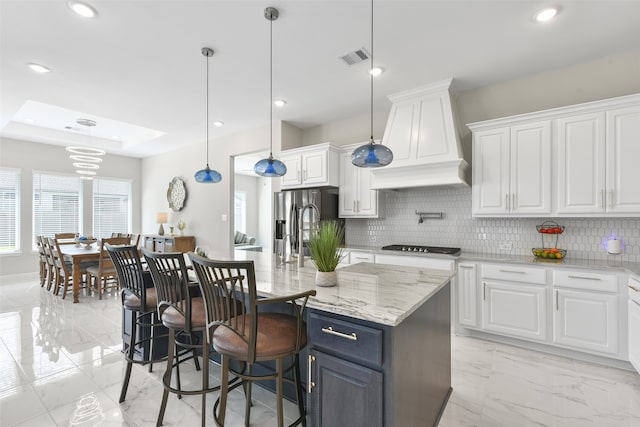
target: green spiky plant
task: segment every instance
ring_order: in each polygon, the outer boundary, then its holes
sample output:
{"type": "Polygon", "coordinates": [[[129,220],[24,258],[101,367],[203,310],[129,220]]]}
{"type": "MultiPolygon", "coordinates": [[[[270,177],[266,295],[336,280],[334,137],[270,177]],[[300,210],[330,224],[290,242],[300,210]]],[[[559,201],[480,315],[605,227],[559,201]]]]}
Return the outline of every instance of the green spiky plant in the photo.
{"type": "Polygon", "coordinates": [[[327,220],[321,222],[318,229],[311,238],[309,243],[309,247],[313,262],[319,272],[333,272],[344,257],[344,250],[339,246],[342,244],[344,233],[344,227],[341,222],[334,220],[327,220]]]}

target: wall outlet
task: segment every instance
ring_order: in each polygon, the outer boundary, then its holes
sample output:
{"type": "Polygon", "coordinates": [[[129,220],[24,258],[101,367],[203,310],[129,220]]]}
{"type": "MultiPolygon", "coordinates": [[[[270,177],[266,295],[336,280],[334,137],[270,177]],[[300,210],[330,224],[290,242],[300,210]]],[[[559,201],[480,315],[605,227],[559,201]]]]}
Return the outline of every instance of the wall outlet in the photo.
{"type": "Polygon", "coordinates": [[[501,243],[499,247],[500,250],[512,250],[512,243],[501,243]]]}
{"type": "Polygon", "coordinates": [[[221,221],[228,221],[228,217],[227,214],[222,214],[221,217],[221,221]]]}

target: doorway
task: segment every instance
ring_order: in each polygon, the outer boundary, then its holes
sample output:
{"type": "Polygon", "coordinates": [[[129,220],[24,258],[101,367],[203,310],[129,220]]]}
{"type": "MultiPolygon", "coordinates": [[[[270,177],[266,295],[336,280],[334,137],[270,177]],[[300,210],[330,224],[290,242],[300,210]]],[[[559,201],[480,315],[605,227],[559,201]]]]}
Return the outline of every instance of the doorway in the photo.
{"type": "Polygon", "coordinates": [[[234,249],[239,250],[264,251],[269,252],[272,246],[272,222],[273,210],[272,205],[273,199],[272,182],[273,178],[266,178],[256,175],[253,169],[255,163],[269,155],[268,152],[258,152],[234,156],[234,164],[233,213],[235,231],[234,236],[234,249]]]}

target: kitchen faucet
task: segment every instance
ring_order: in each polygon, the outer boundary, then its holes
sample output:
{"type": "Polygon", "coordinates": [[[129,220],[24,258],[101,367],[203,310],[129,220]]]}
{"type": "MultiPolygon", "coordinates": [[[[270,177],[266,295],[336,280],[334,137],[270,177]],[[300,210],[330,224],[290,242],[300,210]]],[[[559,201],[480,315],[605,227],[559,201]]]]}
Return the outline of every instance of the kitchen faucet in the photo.
{"type": "MultiPolygon", "coordinates": [[[[298,242],[299,250],[298,263],[298,267],[303,267],[304,265],[303,229],[303,219],[304,213],[306,209],[310,208],[315,211],[319,219],[320,213],[318,208],[314,203],[309,203],[301,208],[299,214],[299,235],[298,242]]],[[[311,240],[311,233],[310,238],[311,240]]]]}

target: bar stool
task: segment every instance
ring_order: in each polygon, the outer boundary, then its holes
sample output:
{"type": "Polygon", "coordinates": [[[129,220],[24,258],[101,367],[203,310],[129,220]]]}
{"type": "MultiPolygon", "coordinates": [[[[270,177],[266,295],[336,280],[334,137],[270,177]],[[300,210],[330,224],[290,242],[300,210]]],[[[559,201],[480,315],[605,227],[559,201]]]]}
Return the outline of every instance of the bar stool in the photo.
{"type": "MultiPolygon", "coordinates": [[[[166,335],[155,335],[154,331],[157,326],[162,326],[157,313],[157,299],[155,287],[145,287],[145,278],[143,274],[143,268],[137,247],[133,245],[114,246],[107,244],[105,246],[112,260],[117,272],[119,282],[122,288],[121,295],[123,309],[131,311],[131,321],[130,326],[131,330],[130,341],[126,347],[125,358],[127,362],[127,366],[119,400],[120,404],[125,401],[133,363],[145,365],[149,364],[149,371],[152,371],[153,363],[164,361],[166,356],[154,359],[154,341],[166,335]],[[135,359],[135,348],[149,342],[149,359],[141,358],[135,359]],[[137,338],[137,330],[141,327],[151,327],[151,332],[148,338],[137,338]]],[[[147,276],[151,281],[151,275],[147,276]]]]}
{"type": "Polygon", "coordinates": [[[180,399],[182,395],[202,394],[202,426],[205,427],[206,413],[206,393],[217,390],[220,386],[209,387],[209,344],[204,337],[204,332],[206,328],[206,319],[203,298],[191,296],[187,270],[183,253],[174,252],[164,253],[156,253],[141,249],[152,276],[157,298],[157,311],[162,323],[169,331],[167,366],[163,379],[164,389],[157,425],[162,425],[169,393],[176,393],[180,399]],[[198,390],[181,390],[179,364],[193,357],[196,363],[196,369],[200,369],[198,365],[197,350],[202,351],[202,388],[198,390]],[[170,386],[174,367],[176,372],[177,388],[170,386]],[[180,356],[192,351],[192,357],[180,359],[180,356]],[[180,352],[181,347],[184,351],[180,352]]]}
{"type": "Polygon", "coordinates": [[[309,297],[317,294],[314,290],[286,296],[258,299],[256,289],[255,271],[253,261],[216,261],[189,253],[204,300],[207,325],[207,338],[214,348],[221,356],[221,383],[220,396],[214,406],[213,418],[218,426],[224,426],[226,407],[228,392],[240,384],[228,387],[229,372],[240,378],[245,386],[246,401],[245,412],[245,424],[249,426],[251,399],[251,381],[276,379],[278,427],[284,427],[283,404],[283,381],[292,381],[283,375],[293,370],[293,382],[295,386],[300,417],[290,426],[306,425],[306,413],[303,402],[300,375],[299,352],[307,344],[306,324],[303,320],[303,312],[309,297]],[[258,311],[261,305],[278,303],[288,303],[293,315],[258,311]],[[253,375],[253,367],[255,363],[269,360],[275,361],[276,367],[275,371],[264,375],[253,375]],[[230,359],[246,363],[249,369],[236,370],[230,365],[230,359]],[[292,363],[285,367],[284,360],[292,357],[292,363]],[[235,304],[236,301],[245,302],[241,305],[235,304]],[[302,301],[301,306],[297,304],[298,299],[302,301]],[[215,413],[219,404],[219,413],[215,413]]]}

